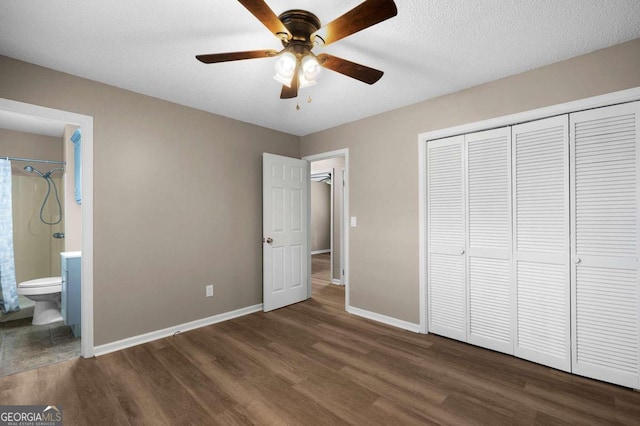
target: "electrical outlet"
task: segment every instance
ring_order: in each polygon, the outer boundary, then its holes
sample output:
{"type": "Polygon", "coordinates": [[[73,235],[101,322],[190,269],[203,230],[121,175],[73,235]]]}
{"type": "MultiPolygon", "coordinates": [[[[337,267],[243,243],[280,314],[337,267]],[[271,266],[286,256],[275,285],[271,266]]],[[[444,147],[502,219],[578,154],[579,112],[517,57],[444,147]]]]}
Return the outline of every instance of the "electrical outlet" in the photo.
{"type": "Polygon", "coordinates": [[[213,285],[207,285],[206,288],[206,297],[212,297],[213,295],[213,285]]]}

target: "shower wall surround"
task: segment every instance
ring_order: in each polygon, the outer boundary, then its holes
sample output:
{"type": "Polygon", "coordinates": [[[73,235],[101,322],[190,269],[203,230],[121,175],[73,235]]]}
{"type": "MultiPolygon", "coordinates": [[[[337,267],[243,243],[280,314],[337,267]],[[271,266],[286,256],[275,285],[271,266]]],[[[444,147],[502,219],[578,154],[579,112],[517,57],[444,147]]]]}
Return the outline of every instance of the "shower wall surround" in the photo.
{"type": "MultiPolygon", "coordinates": [[[[30,163],[13,161],[12,168],[14,251],[17,283],[37,278],[60,275],[60,252],[64,250],[64,240],[51,237],[54,232],[65,232],[64,226],[65,220],[54,226],[44,225],[39,218],[39,213],[47,188],[46,182],[37,174],[24,172],[23,168],[30,163]]],[[[63,161],[63,139],[59,138],[0,129],[0,156],[8,156],[63,161]]],[[[51,196],[44,210],[44,219],[57,221],[57,208],[51,196]]],[[[52,177],[58,188],[62,188],[63,180],[58,171],[52,177]]],[[[61,201],[64,205],[63,195],[64,191],[60,191],[61,201]]]]}

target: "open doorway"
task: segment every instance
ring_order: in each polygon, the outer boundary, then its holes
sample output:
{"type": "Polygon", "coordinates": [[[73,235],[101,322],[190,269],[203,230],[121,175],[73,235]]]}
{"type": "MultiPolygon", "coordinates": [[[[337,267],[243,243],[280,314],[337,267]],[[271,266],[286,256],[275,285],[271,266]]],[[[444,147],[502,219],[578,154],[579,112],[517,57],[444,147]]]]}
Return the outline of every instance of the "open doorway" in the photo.
{"type": "Polygon", "coordinates": [[[59,158],[52,158],[48,152],[30,152],[27,144],[3,146],[2,156],[17,185],[6,185],[11,191],[11,199],[25,195],[19,183],[25,181],[24,188],[44,189],[45,193],[25,198],[27,203],[37,203],[29,208],[19,208],[22,202],[16,199],[17,214],[10,209],[16,231],[20,230],[22,221],[27,221],[29,233],[35,234],[35,227],[42,220],[47,232],[45,245],[38,242],[25,245],[18,231],[10,234],[20,248],[11,251],[19,258],[14,263],[16,279],[10,280],[19,291],[19,283],[34,283],[34,287],[24,286],[17,303],[8,314],[16,316],[14,324],[21,326],[8,326],[15,318],[6,318],[5,327],[15,339],[1,338],[3,356],[16,345],[8,345],[10,340],[20,343],[30,343],[21,329],[34,335],[29,355],[26,350],[12,352],[11,370],[5,357],[0,370],[1,376],[78,356],[93,357],[93,204],[93,118],[88,116],[0,98],[0,126],[13,142],[20,136],[29,142],[35,137],[51,137],[51,141],[32,141],[34,150],[40,142],[53,146],[54,142],[62,144],[56,151],[59,158]],[[62,280],[61,284],[52,285],[50,293],[55,297],[49,309],[37,310],[40,289],[41,277],[62,280]],[[48,249],[45,261],[33,251],[34,246],[40,251],[48,249]],[[24,263],[35,257],[38,261],[33,265],[24,263]],[[56,300],[60,286],[60,301],[56,300]],[[55,224],[63,228],[50,228],[55,224]],[[54,210],[49,216],[48,207],[54,210]],[[46,204],[50,197],[52,206],[46,204]],[[82,150],[78,149],[82,139],[82,150]]]}
{"type": "MultiPolygon", "coordinates": [[[[1,236],[6,245],[3,249],[5,255],[4,274],[0,274],[3,295],[13,296],[7,287],[15,286],[17,294],[0,312],[0,348],[2,360],[0,376],[14,374],[30,369],[74,358],[80,356],[80,280],[73,280],[73,286],[63,278],[62,265],[67,269],[72,254],[81,252],[81,207],[74,200],[74,159],[68,155],[73,152],[72,136],[79,128],[58,123],[45,129],[22,125],[35,119],[28,116],[11,115],[11,119],[5,114],[0,125],[0,163],[4,168],[1,180],[3,195],[3,213],[12,216],[12,231],[1,236]],[[66,281],[66,289],[61,288],[66,281]]],[[[79,259],[72,260],[79,266],[79,259]]]]}
{"type": "Polygon", "coordinates": [[[348,306],[347,269],[347,231],[345,226],[347,210],[347,189],[346,180],[348,163],[347,150],[333,152],[306,157],[310,164],[310,237],[309,241],[311,264],[311,297],[318,299],[324,303],[342,310],[348,306]]]}

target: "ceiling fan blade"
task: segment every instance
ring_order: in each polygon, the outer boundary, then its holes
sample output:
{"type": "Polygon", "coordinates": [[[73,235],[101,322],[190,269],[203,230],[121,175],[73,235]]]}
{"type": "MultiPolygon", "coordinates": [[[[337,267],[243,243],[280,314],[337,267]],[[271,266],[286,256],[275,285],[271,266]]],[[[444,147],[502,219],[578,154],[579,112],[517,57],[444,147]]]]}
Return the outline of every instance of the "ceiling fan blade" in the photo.
{"type": "Polygon", "coordinates": [[[325,45],[332,43],[397,15],[397,8],[393,0],[367,0],[338,18],[316,31],[311,36],[312,42],[317,37],[321,38],[325,45]]]}
{"type": "Polygon", "coordinates": [[[317,56],[319,62],[323,67],[350,77],[371,85],[378,81],[384,74],[382,71],[375,69],[353,62],[337,57],[326,54],[321,54],[317,56]]]}
{"type": "Polygon", "coordinates": [[[272,10],[265,2],[264,0],[237,0],[248,10],[276,36],[282,39],[291,39],[292,35],[272,10]]]}
{"type": "Polygon", "coordinates": [[[277,51],[268,49],[269,50],[261,50],[249,51],[209,54],[197,55],[196,58],[200,61],[206,64],[223,62],[240,60],[261,58],[277,56],[278,52],[277,51]]]}
{"type": "Polygon", "coordinates": [[[297,97],[297,87],[291,86],[293,87],[288,87],[285,85],[283,85],[280,97],[280,99],[291,99],[297,97]]]}
{"type": "Polygon", "coordinates": [[[290,87],[283,85],[282,87],[280,99],[287,99],[296,98],[298,94],[299,80],[299,65],[297,65],[294,72],[290,87]]]}

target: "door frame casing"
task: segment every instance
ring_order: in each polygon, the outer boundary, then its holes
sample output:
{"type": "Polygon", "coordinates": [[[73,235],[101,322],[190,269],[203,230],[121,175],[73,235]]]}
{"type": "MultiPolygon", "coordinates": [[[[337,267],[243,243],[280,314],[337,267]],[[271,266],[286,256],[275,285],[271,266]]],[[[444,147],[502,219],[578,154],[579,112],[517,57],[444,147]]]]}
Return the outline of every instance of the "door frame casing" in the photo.
{"type": "Polygon", "coordinates": [[[77,126],[81,129],[82,138],[82,239],[81,280],[81,326],[82,330],[81,347],[81,357],[88,358],[94,356],[94,326],[93,303],[93,167],[93,117],[85,115],[2,98],[0,98],[0,111],[6,111],[77,126]]]}
{"type": "Polygon", "coordinates": [[[419,304],[420,325],[419,332],[428,334],[427,289],[427,155],[427,145],[428,141],[459,135],[519,124],[531,121],[547,118],[554,116],[617,104],[640,100],[640,87],[628,89],[549,106],[527,111],[442,129],[418,134],[418,175],[419,223],[419,304]]]}
{"type": "MultiPolygon", "coordinates": [[[[341,249],[341,255],[343,259],[343,266],[344,270],[343,281],[345,288],[345,310],[350,309],[349,282],[349,228],[348,224],[349,212],[349,186],[350,182],[349,173],[349,149],[345,148],[337,150],[305,156],[301,158],[311,163],[312,162],[330,159],[338,157],[344,157],[344,163],[343,209],[342,220],[343,226],[341,235],[343,242],[341,249]]],[[[309,268],[308,293],[311,298],[311,268],[309,268]]],[[[310,225],[310,190],[307,201],[308,220],[310,225]]],[[[310,246],[308,251],[309,261],[309,266],[311,264],[310,246]]],[[[308,229],[310,242],[310,234],[311,230],[309,225],[308,229]]]]}

